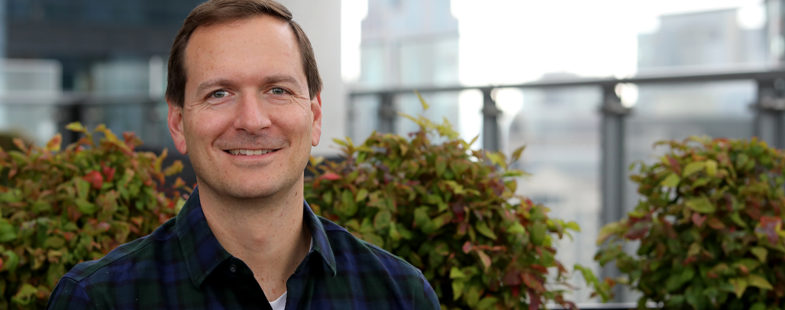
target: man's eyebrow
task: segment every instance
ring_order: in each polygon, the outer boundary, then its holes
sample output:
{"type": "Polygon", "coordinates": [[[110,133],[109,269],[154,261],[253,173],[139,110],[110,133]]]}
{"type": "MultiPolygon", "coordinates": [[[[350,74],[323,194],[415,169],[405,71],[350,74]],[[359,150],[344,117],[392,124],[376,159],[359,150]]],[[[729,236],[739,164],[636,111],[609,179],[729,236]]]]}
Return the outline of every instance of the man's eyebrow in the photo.
{"type": "Polygon", "coordinates": [[[200,94],[206,90],[207,89],[212,88],[216,86],[221,86],[232,85],[231,81],[221,78],[217,78],[219,79],[214,79],[205,81],[199,84],[196,89],[196,94],[200,94]]]}
{"type": "MultiPolygon", "coordinates": [[[[262,80],[262,84],[265,85],[281,83],[286,83],[293,84],[296,88],[300,88],[300,84],[296,78],[290,75],[284,74],[274,75],[266,77],[262,80]]],[[[234,84],[231,80],[223,78],[218,78],[216,79],[208,80],[203,82],[198,85],[196,89],[196,93],[199,94],[203,92],[207,89],[212,88],[216,86],[230,86],[234,84]]]]}
{"type": "Polygon", "coordinates": [[[296,78],[290,75],[285,74],[281,74],[279,75],[274,75],[266,77],[263,81],[263,84],[268,85],[268,84],[285,83],[293,84],[295,86],[299,88],[300,84],[296,78]]]}

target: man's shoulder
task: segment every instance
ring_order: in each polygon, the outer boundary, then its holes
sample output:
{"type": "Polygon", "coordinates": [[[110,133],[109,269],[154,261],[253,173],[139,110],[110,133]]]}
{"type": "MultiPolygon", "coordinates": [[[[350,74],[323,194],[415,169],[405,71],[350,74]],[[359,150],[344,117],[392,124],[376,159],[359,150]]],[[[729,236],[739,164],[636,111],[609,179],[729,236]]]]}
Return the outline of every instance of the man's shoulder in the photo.
{"type": "Polygon", "coordinates": [[[405,260],[375,245],[360,239],[353,235],[344,228],[326,219],[320,217],[319,219],[327,236],[335,261],[335,275],[329,278],[334,285],[330,285],[331,298],[337,296],[351,296],[355,302],[359,300],[365,301],[369,307],[380,300],[386,307],[394,309],[440,309],[438,297],[420,270],[405,260]]]}
{"type": "Polygon", "coordinates": [[[341,226],[323,217],[319,217],[325,230],[335,256],[338,269],[363,269],[363,272],[372,270],[373,269],[382,270],[394,277],[407,276],[412,276],[416,278],[422,277],[422,272],[417,268],[402,258],[393,254],[386,250],[378,246],[358,238],[341,226]]]}
{"type": "Polygon", "coordinates": [[[140,271],[139,269],[150,263],[152,263],[156,256],[160,256],[155,249],[162,249],[161,243],[167,243],[175,234],[173,228],[174,218],[167,222],[156,229],[153,233],[121,245],[112,250],[103,257],[99,259],[80,263],[75,266],[67,273],[62,277],[77,283],[88,282],[92,285],[98,285],[122,280],[123,276],[132,274],[140,271]]]}

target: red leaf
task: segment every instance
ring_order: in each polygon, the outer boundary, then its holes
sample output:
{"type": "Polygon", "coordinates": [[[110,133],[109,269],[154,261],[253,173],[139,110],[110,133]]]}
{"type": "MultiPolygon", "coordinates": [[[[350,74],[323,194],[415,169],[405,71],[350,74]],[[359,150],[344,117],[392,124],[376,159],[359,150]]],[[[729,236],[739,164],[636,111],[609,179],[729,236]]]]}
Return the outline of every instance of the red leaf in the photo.
{"type": "Polygon", "coordinates": [[[111,182],[115,174],[116,170],[114,167],[105,166],[104,164],[101,164],[103,176],[104,176],[105,181],[110,182],[111,182]]]}
{"type": "Polygon", "coordinates": [[[466,241],[463,246],[462,249],[465,254],[467,254],[471,251],[473,247],[470,241],[466,241]]]}
{"type": "Polygon", "coordinates": [[[540,295],[535,292],[531,289],[526,290],[528,291],[530,302],[529,309],[532,310],[536,310],[540,308],[541,301],[540,299],[540,295]]]}
{"type": "Polygon", "coordinates": [[[700,228],[703,224],[707,217],[708,216],[703,215],[702,217],[699,213],[695,212],[696,213],[693,213],[691,218],[693,223],[700,228]]]}
{"type": "Polygon", "coordinates": [[[104,179],[102,175],[97,171],[89,171],[84,177],[83,175],[83,179],[89,182],[94,189],[101,189],[102,185],[103,185],[104,179]]]}
{"type": "Polygon", "coordinates": [[[674,158],[668,155],[667,154],[667,158],[673,171],[680,175],[681,173],[681,168],[679,162],[674,158]]]}
{"type": "Polygon", "coordinates": [[[337,174],[332,172],[328,172],[318,178],[320,179],[324,179],[333,181],[338,180],[342,177],[341,176],[337,174]]]}
{"type": "Polygon", "coordinates": [[[2,270],[4,261],[3,260],[1,256],[0,258],[0,270],[2,270]]]}
{"type": "Polygon", "coordinates": [[[634,226],[626,233],[624,237],[631,240],[635,240],[643,238],[648,232],[649,230],[649,226],[642,223],[637,223],[636,225],[632,225],[634,226]]]}
{"type": "Polygon", "coordinates": [[[519,274],[520,274],[518,271],[512,270],[506,273],[502,280],[503,284],[507,286],[514,286],[519,285],[521,284],[521,280],[519,274]]]}
{"type": "Polygon", "coordinates": [[[541,265],[534,264],[529,267],[543,274],[547,274],[548,273],[547,268],[541,265]]]}
{"type": "Polygon", "coordinates": [[[707,224],[712,228],[718,230],[725,228],[725,226],[722,222],[722,221],[715,217],[711,217],[713,218],[709,219],[707,224]]]}
{"type": "Polygon", "coordinates": [[[543,281],[539,279],[535,276],[531,274],[527,273],[522,273],[521,278],[526,286],[529,288],[530,294],[532,290],[533,290],[537,292],[545,292],[545,289],[543,285],[543,281]]]}
{"type": "Polygon", "coordinates": [[[69,242],[75,237],[75,234],[71,232],[64,232],[63,235],[64,239],[69,242]]]}
{"type": "Polygon", "coordinates": [[[768,216],[764,216],[760,218],[760,225],[756,229],[757,232],[762,233],[766,235],[769,242],[773,244],[777,243],[779,239],[777,232],[778,228],[782,226],[782,221],[780,218],[768,216]]]}

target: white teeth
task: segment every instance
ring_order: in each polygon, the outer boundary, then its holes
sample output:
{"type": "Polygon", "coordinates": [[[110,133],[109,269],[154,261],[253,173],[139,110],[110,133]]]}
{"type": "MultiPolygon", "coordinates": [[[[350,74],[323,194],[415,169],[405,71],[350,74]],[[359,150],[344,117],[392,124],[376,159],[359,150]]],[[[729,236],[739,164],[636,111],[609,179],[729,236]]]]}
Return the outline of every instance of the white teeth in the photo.
{"type": "Polygon", "coordinates": [[[232,149],[234,150],[229,150],[230,154],[234,155],[255,156],[266,154],[272,152],[272,150],[246,150],[242,149],[236,150],[238,149],[232,149]]]}

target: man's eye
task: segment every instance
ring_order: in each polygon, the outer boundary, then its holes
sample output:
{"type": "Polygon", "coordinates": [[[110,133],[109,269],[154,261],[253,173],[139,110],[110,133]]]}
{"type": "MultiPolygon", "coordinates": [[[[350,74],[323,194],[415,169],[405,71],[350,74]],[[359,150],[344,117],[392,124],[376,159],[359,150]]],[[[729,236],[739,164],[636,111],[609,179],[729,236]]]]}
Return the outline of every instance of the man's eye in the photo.
{"type": "Polygon", "coordinates": [[[269,91],[274,95],[284,95],[288,92],[284,89],[279,87],[274,87],[276,88],[273,88],[269,91]]]}
{"type": "Polygon", "coordinates": [[[219,99],[223,98],[229,95],[229,94],[227,91],[223,90],[215,90],[217,91],[213,91],[209,96],[210,98],[214,98],[219,99]]]}

